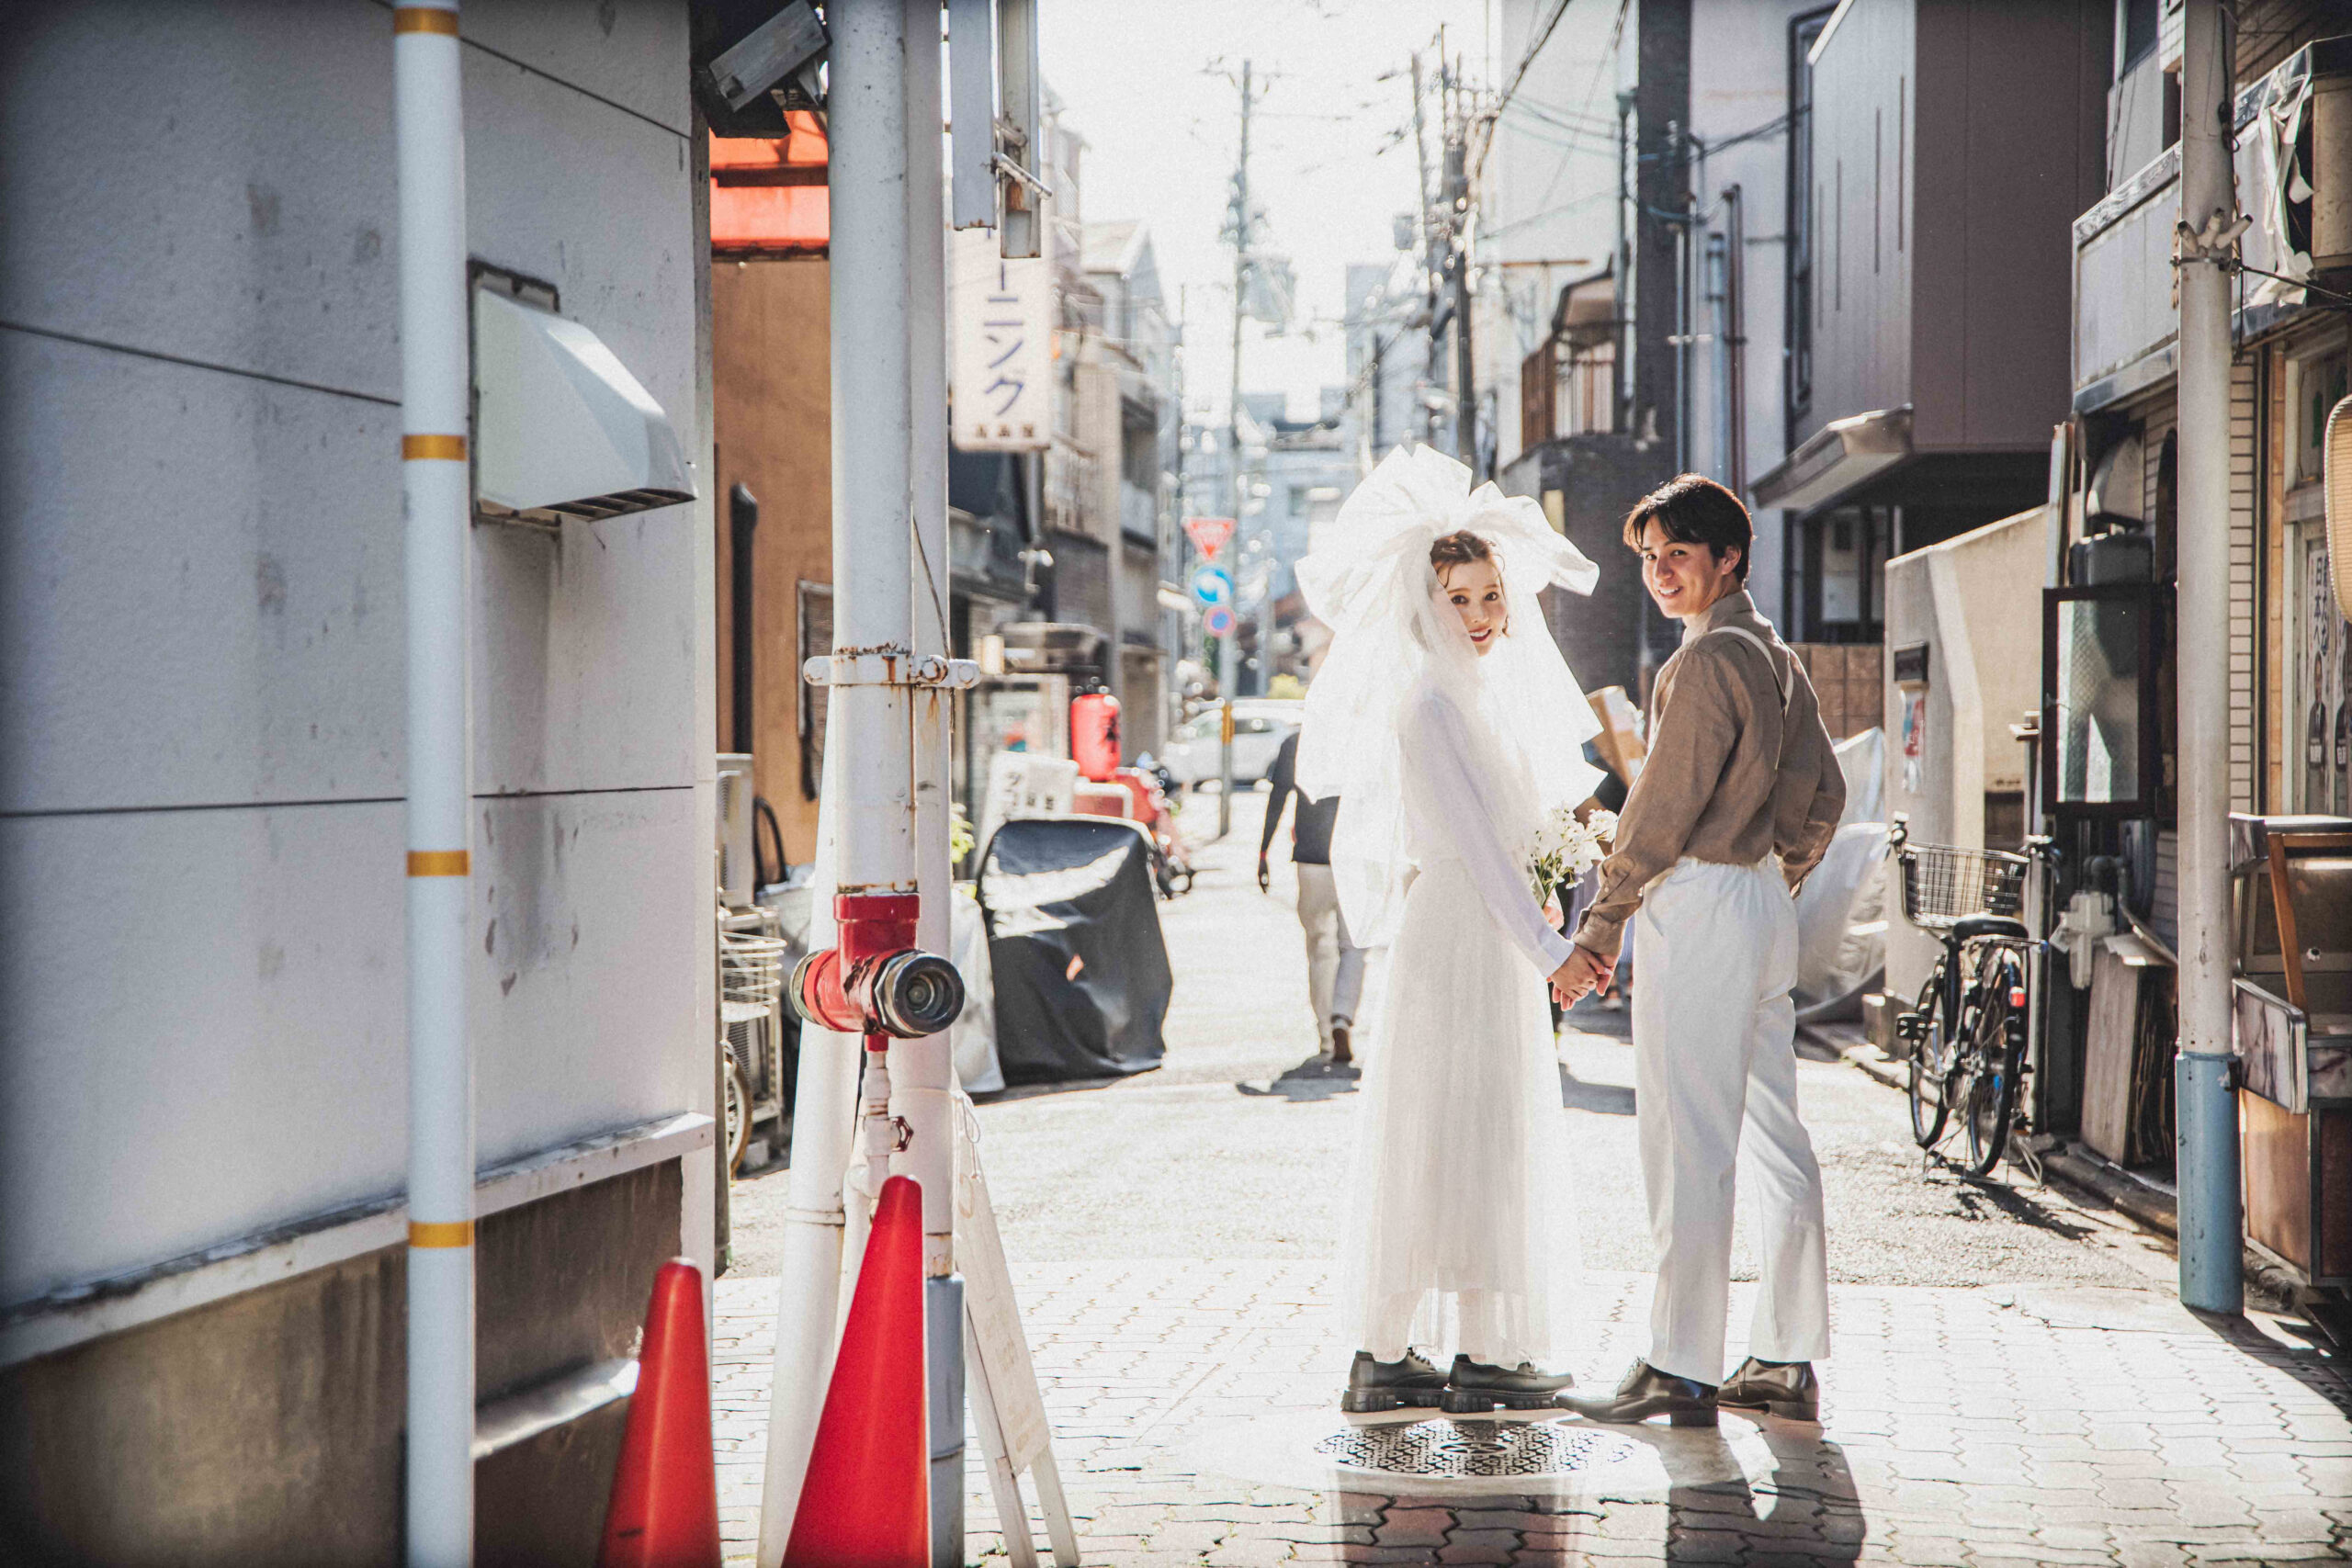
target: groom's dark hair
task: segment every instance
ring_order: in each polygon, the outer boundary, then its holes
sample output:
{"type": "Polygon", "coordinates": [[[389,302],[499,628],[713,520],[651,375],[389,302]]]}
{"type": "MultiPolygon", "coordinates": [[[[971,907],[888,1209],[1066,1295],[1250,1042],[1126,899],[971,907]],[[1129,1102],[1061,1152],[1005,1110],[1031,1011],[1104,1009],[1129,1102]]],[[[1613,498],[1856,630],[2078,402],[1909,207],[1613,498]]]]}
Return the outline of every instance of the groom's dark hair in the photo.
{"type": "Polygon", "coordinates": [[[1638,551],[1647,525],[1654,519],[1671,542],[1705,545],[1714,558],[1720,561],[1727,550],[1738,551],[1735,578],[1745,583],[1752,553],[1753,531],[1749,512],[1732,491],[1704,475],[1686,471],[1647,494],[1630,510],[1623,528],[1625,544],[1638,551]]]}

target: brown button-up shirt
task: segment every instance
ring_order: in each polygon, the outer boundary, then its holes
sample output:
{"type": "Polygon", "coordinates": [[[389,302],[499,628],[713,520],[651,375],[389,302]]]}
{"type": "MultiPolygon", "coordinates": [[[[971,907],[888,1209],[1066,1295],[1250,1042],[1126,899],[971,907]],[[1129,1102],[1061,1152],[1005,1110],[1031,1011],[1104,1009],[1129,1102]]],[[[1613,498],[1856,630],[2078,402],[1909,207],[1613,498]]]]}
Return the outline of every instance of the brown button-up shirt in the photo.
{"type": "Polygon", "coordinates": [[[1686,857],[1721,864],[1752,865],[1773,854],[1792,887],[1818,863],[1835,831],[1844,805],[1845,784],[1807,676],[1744,591],[1736,591],[1684,622],[1683,645],[1660,671],[1653,688],[1647,759],[1623,806],[1611,852],[1600,868],[1597,897],[1576,933],[1577,943],[1599,953],[1614,953],[1648,884],[1686,857]],[[1707,635],[1725,627],[1740,627],[1768,645],[1769,656],[1743,637],[1707,635]]]}

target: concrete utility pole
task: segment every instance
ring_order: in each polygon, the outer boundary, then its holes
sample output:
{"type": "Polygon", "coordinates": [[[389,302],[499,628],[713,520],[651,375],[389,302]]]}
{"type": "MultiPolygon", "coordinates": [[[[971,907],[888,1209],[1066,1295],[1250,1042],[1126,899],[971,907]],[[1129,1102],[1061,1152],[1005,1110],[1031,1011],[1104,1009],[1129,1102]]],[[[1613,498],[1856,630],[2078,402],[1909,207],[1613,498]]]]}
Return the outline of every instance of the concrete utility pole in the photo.
{"type": "Polygon", "coordinates": [[[1471,205],[1467,176],[1467,118],[1458,114],[1452,117],[1444,153],[1445,209],[1448,224],[1448,266],[1452,274],[1456,395],[1456,441],[1458,456],[1476,474],[1479,467],[1476,434],[1477,415],[1471,309],[1470,244],[1471,205]]]}
{"type": "MultiPolygon", "coordinates": [[[[1231,215],[1234,257],[1227,452],[1237,531],[1246,512],[1248,483],[1241,457],[1241,370],[1245,296],[1250,266],[1250,254],[1252,226],[1249,190],[1250,124],[1254,92],[1252,62],[1243,62],[1240,83],[1240,131],[1231,215]]],[[[1219,839],[1228,835],[1231,826],[1233,784],[1233,694],[1238,681],[1236,633],[1220,637],[1219,690],[1221,707],[1219,839]]]]}
{"type": "Polygon", "coordinates": [[[1442,381],[1440,289],[1442,265],[1442,232],[1432,211],[1430,175],[1424,113],[1424,84],[1420,52],[1412,54],[1413,122],[1417,161],[1417,198],[1423,241],[1423,267],[1426,283],[1424,317],[1429,337],[1423,380],[1423,422],[1425,444],[1435,445],[1439,434],[1439,412],[1432,395],[1442,381]]]}
{"type": "Polygon", "coordinates": [[[2243,224],[2237,213],[2231,161],[2232,76],[2221,0],[2187,0],[2182,72],[2178,375],[2179,468],[2177,716],[2180,955],[2177,1074],[2180,1297],[2186,1306],[2231,1314],[2243,1310],[2243,1213],[2238,1121],[2233,1077],[2228,862],[2229,397],[2232,353],[2228,270],[2243,224]]]}

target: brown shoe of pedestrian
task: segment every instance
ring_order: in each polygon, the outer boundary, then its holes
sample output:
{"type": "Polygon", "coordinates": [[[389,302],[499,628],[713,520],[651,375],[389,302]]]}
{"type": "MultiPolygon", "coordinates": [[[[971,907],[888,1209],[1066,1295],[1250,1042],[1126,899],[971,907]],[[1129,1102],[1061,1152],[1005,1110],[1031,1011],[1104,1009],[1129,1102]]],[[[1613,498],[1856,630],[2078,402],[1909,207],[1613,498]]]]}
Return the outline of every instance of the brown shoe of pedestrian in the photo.
{"type": "Polygon", "coordinates": [[[1330,1066],[1349,1066],[1352,1061],[1351,1026],[1344,1023],[1334,1023],[1331,1030],[1330,1066]]]}
{"type": "Polygon", "coordinates": [[[1810,1362],[1768,1362],[1751,1357],[1746,1359],[1717,1393],[1720,1407],[1811,1423],[1819,1420],[1819,1382],[1810,1362]]]}
{"type": "Polygon", "coordinates": [[[1674,1427],[1714,1427],[1718,1424],[1716,1387],[1658,1371],[1637,1359],[1613,1395],[1599,1397],[1557,1396],[1555,1404],[1589,1420],[1608,1424],[1639,1424],[1664,1414],[1674,1427]]]}

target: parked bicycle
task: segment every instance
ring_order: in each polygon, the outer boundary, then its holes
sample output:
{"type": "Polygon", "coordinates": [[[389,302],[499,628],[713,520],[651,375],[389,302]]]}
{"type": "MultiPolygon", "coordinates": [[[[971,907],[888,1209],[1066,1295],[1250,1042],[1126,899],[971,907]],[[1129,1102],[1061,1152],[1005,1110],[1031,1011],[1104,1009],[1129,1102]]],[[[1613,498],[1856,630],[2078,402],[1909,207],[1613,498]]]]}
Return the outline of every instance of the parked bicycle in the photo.
{"type": "Polygon", "coordinates": [[[1909,1106],[1915,1141],[1925,1149],[1941,1143],[1956,1109],[1968,1144],[1964,1169],[1982,1178],[1997,1167],[2017,1121],[2018,1087],[2030,1070],[2026,1052],[2031,969],[2027,960],[2038,941],[2020,918],[2028,875],[2054,853],[2047,838],[2030,839],[2022,854],[1911,842],[1905,818],[1897,813],[1890,827],[1889,848],[1900,863],[1904,912],[1910,924],[1938,933],[1943,948],[1913,1008],[1897,1015],[1896,1032],[1909,1048],[1909,1106]]]}

